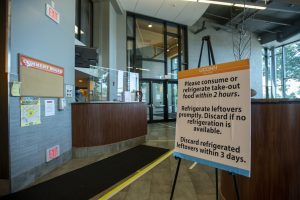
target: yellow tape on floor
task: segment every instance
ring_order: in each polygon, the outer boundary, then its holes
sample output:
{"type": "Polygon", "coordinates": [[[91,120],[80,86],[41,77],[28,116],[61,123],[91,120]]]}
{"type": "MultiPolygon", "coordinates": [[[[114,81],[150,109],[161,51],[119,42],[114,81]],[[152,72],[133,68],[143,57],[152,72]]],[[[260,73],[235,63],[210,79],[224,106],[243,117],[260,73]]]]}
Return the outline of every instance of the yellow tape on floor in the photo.
{"type": "Polygon", "coordinates": [[[106,193],[106,194],[99,198],[99,200],[106,200],[110,198],[126,187],[139,178],[145,174],[149,171],[167,158],[172,154],[174,150],[171,150],[144,168],[136,172],[136,174],[131,177],[127,180],[117,186],[110,191],[106,193]]]}

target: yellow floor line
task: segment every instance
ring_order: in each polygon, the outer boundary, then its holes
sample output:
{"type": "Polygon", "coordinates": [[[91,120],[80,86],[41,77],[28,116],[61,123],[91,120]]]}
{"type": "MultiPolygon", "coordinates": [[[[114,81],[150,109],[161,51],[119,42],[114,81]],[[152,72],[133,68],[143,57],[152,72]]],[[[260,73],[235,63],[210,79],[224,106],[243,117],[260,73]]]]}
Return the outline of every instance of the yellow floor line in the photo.
{"type": "Polygon", "coordinates": [[[172,154],[174,150],[171,150],[144,168],[136,172],[136,174],[131,177],[111,190],[112,191],[107,192],[106,194],[99,198],[99,200],[106,200],[110,198],[116,194],[130,184],[145,174],[149,171],[167,158],[172,154]]]}

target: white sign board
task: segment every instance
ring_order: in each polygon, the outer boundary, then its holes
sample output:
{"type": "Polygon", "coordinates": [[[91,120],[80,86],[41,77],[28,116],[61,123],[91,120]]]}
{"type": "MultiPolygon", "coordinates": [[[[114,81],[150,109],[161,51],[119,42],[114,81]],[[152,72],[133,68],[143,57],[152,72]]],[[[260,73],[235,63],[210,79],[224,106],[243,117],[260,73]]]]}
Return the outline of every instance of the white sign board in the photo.
{"type": "Polygon", "coordinates": [[[178,73],[178,109],[176,127],[175,149],[174,156],[189,160],[245,176],[250,177],[251,155],[251,111],[250,88],[249,59],[217,65],[184,71],[178,73]]]}
{"type": "Polygon", "coordinates": [[[53,100],[45,100],[45,116],[51,116],[55,115],[55,101],[53,100]]]}
{"type": "Polygon", "coordinates": [[[72,98],[73,96],[73,85],[68,85],[64,86],[66,87],[66,98],[72,98]]]}

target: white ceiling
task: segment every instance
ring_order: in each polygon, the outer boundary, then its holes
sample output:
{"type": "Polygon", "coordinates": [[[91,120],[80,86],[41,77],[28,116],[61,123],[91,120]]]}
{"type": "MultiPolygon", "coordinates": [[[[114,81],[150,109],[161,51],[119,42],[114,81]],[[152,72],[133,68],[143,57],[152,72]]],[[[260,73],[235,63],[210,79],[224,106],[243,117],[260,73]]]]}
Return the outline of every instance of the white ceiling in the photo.
{"type": "Polygon", "coordinates": [[[191,26],[203,15],[207,8],[209,4],[206,4],[188,1],[180,0],[119,0],[121,6],[124,10],[149,16],[169,21],[191,26]]]}

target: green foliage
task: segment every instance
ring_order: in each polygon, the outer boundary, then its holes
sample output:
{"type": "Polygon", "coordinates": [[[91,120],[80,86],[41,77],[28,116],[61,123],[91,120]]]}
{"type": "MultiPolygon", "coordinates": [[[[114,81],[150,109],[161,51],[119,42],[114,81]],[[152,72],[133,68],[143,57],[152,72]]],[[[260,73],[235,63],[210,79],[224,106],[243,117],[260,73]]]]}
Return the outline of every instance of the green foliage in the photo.
{"type": "Polygon", "coordinates": [[[285,64],[286,70],[286,78],[290,78],[300,81],[300,42],[296,42],[298,43],[295,43],[285,46],[285,56],[286,60],[285,64]]]}

